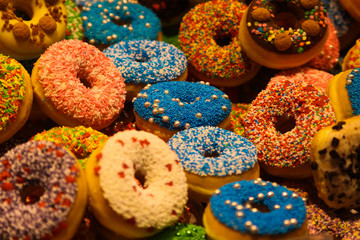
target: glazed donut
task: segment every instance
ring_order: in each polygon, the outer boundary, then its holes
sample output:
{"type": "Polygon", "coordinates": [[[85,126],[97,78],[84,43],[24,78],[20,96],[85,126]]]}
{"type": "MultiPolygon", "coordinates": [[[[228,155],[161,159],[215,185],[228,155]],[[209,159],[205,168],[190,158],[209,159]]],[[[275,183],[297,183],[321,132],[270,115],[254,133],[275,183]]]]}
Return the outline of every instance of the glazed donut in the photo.
{"type": "Polygon", "coordinates": [[[359,68],[360,66],[360,37],[358,40],[357,38],[355,45],[350,48],[346,54],[343,60],[342,69],[342,71],[345,71],[350,69],[359,68]]]}
{"type": "Polygon", "coordinates": [[[336,75],[331,79],[327,87],[327,94],[334,109],[337,122],[360,114],[358,88],[359,90],[360,77],[359,68],[347,70],[336,75]]]}
{"type": "Polygon", "coordinates": [[[312,176],[310,165],[310,148],[312,139],[318,130],[324,127],[335,123],[335,115],[328,98],[325,93],[309,84],[299,81],[294,81],[290,79],[281,83],[269,84],[265,90],[261,91],[252,103],[247,113],[244,125],[245,129],[245,136],[257,146],[259,166],[271,175],[286,178],[306,178],[312,176]]]}
{"type": "Polygon", "coordinates": [[[0,52],[5,55],[8,55],[18,60],[37,58],[44,52],[46,48],[55,42],[62,40],[65,36],[67,23],[67,15],[65,6],[63,1],[57,0],[2,0],[1,3],[0,8],[2,27],[0,33],[0,52]],[[19,17],[15,14],[17,10],[25,13],[26,17],[19,17]]]}
{"type": "Polygon", "coordinates": [[[326,10],[323,6],[321,1],[311,1],[295,0],[291,1],[261,0],[256,1],[252,1],[244,14],[240,26],[240,41],[244,51],[250,59],[260,64],[269,68],[280,69],[285,69],[299,66],[304,64],[320,53],[328,37],[327,16],[326,10]]]}
{"type": "Polygon", "coordinates": [[[65,0],[65,5],[67,12],[67,20],[68,20],[66,32],[65,39],[72,39],[83,40],[84,36],[84,31],[82,23],[81,12],[73,0],[65,0]]]}
{"type": "Polygon", "coordinates": [[[134,130],[119,132],[109,138],[104,145],[93,152],[86,167],[86,173],[89,189],[89,203],[96,218],[106,228],[124,237],[131,238],[141,238],[148,237],[157,233],[178,220],[184,209],[187,199],[187,191],[186,178],[177,156],[163,140],[150,133],[134,130]]]}
{"type": "Polygon", "coordinates": [[[28,73],[20,63],[10,57],[0,54],[0,120],[0,144],[11,138],[17,132],[21,129],[28,119],[31,111],[33,98],[33,91],[30,80],[30,77],[28,73]]]}
{"type": "Polygon", "coordinates": [[[167,141],[176,133],[180,131],[191,127],[206,126],[217,126],[226,129],[229,124],[229,117],[231,110],[231,103],[227,95],[220,90],[214,87],[201,82],[170,81],[172,82],[164,82],[148,85],[141,91],[133,101],[136,126],[141,129],[148,132],[154,133],[165,141],[167,141]]]}
{"type": "Polygon", "coordinates": [[[29,141],[15,147],[0,158],[0,185],[0,211],[2,216],[0,222],[1,229],[0,232],[1,239],[71,239],[76,232],[84,214],[87,203],[87,188],[85,178],[74,156],[60,145],[51,142],[43,141],[29,141]]]}
{"type": "Polygon", "coordinates": [[[359,154],[359,148],[357,143],[360,138],[358,130],[360,126],[360,117],[356,116],[336,123],[320,130],[315,136],[312,142],[311,149],[311,164],[315,185],[318,191],[318,195],[329,207],[338,209],[343,208],[347,209],[358,208],[360,205],[360,197],[357,193],[360,186],[358,181],[359,171],[360,171],[357,157],[359,154]]]}
{"type": "Polygon", "coordinates": [[[340,0],[341,5],[342,5],[356,21],[360,22],[360,2],[356,0],[340,0]]]}
{"type": "Polygon", "coordinates": [[[305,82],[312,85],[316,87],[325,93],[326,91],[327,86],[330,81],[334,76],[334,75],[324,71],[311,68],[307,67],[300,67],[302,68],[297,68],[289,70],[285,70],[277,73],[274,77],[271,78],[268,84],[269,85],[275,83],[283,83],[290,80],[291,81],[296,81],[294,82],[300,81],[305,82]]]}
{"type": "Polygon", "coordinates": [[[77,158],[82,168],[85,169],[86,163],[91,153],[96,149],[109,138],[104,134],[91,128],[87,128],[83,126],[79,126],[71,128],[62,126],[64,127],[55,127],[48,130],[44,130],[43,132],[39,133],[32,137],[32,140],[38,140],[49,141],[57,143],[62,145],[74,154],[77,158]]]}
{"type": "Polygon", "coordinates": [[[168,145],[176,152],[183,167],[186,174],[189,193],[189,198],[194,199],[200,202],[208,202],[213,192],[220,187],[230,182],[255,179],[259,177],[259,166],[257,161],[256,148],[250,141],[230,131],[215,127],[205,126],[195,127],[181,131],[176,134],[168,141],[168,145]]]}
{"type": "Polygon", "coordinates": [[[251,79],[255,76],[260,69],[260,66],[252,61],[244,54],[239,41],[239,23],[247,6],[235,0],[224,1],[220,0],[216,0],[197,5],[184,16],[179,31],[179,43],[189,62],[189,70],[198,80],[209,82],[215,86],[228,87],[238,86],[251,79]]]}
{"type": "Polygon", "coordinates": [[[108,46],[124,40],[146,39],[153,40],[157,39],[161,41],[161,24],[160,20],[156,15],[156,14],[149,9],[139,4],[120,0],[116,1],[110,0],[106,0],[99,3],[93,3],[95,4],[88,3],[81,13],[83,21],[84,33],[90,44],[95,44],[99,47],[108,46]]]}
{"type": "Polygon", "coordinates": [[[203,219],[205,230],[209,239],[216,239],[220,240],[231,239],[257,239],[261,240],[268,239],[287,239],[292,237],[307,236],[307,231],[306,210],[304,201],[295,193],[284,187],[277,184],[258,179],[250,181],[243,180],[227,184],[218,189],[213,195],[210,200],[210,204],[206,207],[203,219]]]}
{"type": "Polygon", "coordinates": [[[232,131],[241,136],[244,136],[244,119],[246,118],[246,114],[248,109],[250,106],[250,104],[244,103],[239,103],[235,104],[232,104],[232,109],[230,115],[230,123],[229,130],[232,131]]]}
{"type": "Polygon", "coordinates": [[[158,41],[142,40],[131,40],[127,41],[123,41],[110,46],[103,51],[106,56],[113,60],[125,81],[126,89],[127,93],[126,98],[131,101],[148,83],[153,84],[153,83],[169,81],[184,81],[187,77],[187,59],[182,51],[170,44],[158,41]]]}
{"type": "Polygon", "coordinates": [[[36,63],[31,76],[31,80],[34,88],[35,97],[42,110],[55,122],[61,125],[73,127],[74,126],[83,125],[98,130],[110,125],[116,118],[124,107],[125,97],[125,85],[123,79],[112,61],[95,47],[80,40],[62,40],[49,47],[36,63]]]}
{"type": "Polygon", "coordinates": [[[334,26],[330,21],[328,24],[329,31],[329,35],[323,48],[321,52],[314,58],[306,64],[306,66],[317,69],[325,71],[330,71],[334,69],[337,65],[339,60],[340,54],[340,43],[338,38],[336,34],[336,31],[334,26]]]}

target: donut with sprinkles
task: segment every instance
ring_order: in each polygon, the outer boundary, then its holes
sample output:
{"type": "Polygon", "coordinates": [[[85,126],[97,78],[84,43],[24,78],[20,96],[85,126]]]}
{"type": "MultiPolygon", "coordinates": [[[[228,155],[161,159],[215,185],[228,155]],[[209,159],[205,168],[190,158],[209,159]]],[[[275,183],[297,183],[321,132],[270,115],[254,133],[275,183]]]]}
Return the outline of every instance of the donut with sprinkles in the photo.
{"type": "Polygon", "coordinates": [[[345,71],[350,69],[359,68],[360,66],[360,38],[358,39],[357,39],[355,44],[350,48],[346,54],[343,60],[342,69],[342,71],[345,71]]]}
{"type": "Polygon", "coordinates": [[[187,60],[183,52],[171,44],[159,41],[143,40],[130,40],[126,41],[123,41],[110,46],[103,51],[104,54],[111,59],[117,67],[125,81],[127,93],[126,97],[131,101],[148,83],[153,84],[158,82],[175,81],[184,81],[187,77],[187,60]]]}
{"type": "Polygon", "coordinates": [[[245,136],[254,143],[258,151],[258,159],[261,167],[270,174],[275,176],[287,178],[306,178],[312,176],[310,165],[310,158],[311,142],[316,132],[325,127],[335,123],[335,114],[328,98],[325,93],[312,85],[299,81],[292,81],[291,77],[286,81],[267,85],[265,90],[261,91],[251,105],[247,113],[244,125],[245,129],[245,136]]]}
{"type": "Polygon", "coordinates": [[[229,117],[231,110],[231,103],[226,94],[217,88],[203,82],[170,81],[172,82],[164,82],[148,85],[133,99],[135,118],[137,127],[145,131],[151,132],[157,135],[165,141],[167,141],[176,133],[180,131],[191,127],[206,126],[216,126],[227,129],[229,122],[229,117]]]}
{"type": "Polygon", "coordinates": [[[0,54],[0,144],[8,140],[16,134],[24,125],[28,119],[32,108],[33,94],[33,90],[31,85],[30,76],[23,66],[13,58],[0,54]]]}
{"type": "Polygon", "coordinates": [[[104,134],[89,127],[87,128],[83,126],[71,127],[67,127],[63,126],[61,127],[55,127],[48,130],[44,130],[43,132],[39,133],[32,137],[32,140],[38,140],[49,141],[57,143],[62,145],[73,153],[77,158],[82,168],[85,169],[86,163],[91,153],[96,149],[104,142],[109,138],[104,134]]]}
{"type": "Polygon", "coordinates": [[[53,142],[41,141],[29,141],[25,143],[17,146],[9,151],[0,158],[0,200],[2,204],[0,206],[1,217],[0,222],[0,233],[1,239],[71,239],[76,232],[84,214],[87,203],[87,187],[85,179],[75,157],[62,146],[53,142]]]}
{"type": "Polygon", "coordinates": [[[84,36],[84,32],[82,20],[81,15],[81,11],[73,0],[65,0],[65,5],[67,13],[67,20],[68,20],[66,32],[65,39],[72,39],[83,40],[84,36]]]}
{"type": "Polygon", "coordinates": [[[102,45],[108,46],[124,40],[144,39],[155,40],[161,40],[161,22],[154,12],[140,4],[125,0],[107,0],[96,3],[90,3],[86,4],[81,13],[82,17],[85,36],[91,44],[102,45]]]}
{"type": "Polygon", "coordinates": [[[293,68],[304,64],[319,54],[324,46],[329,34],[328,25],[327,12],[320,0],[291,0],[287,1],[269,0],[257,0],[251,2],[242,19],[240,25],[240,40],[244,51],[250,59],[260,64],[269,68],[280,69],[293,68]]]}
{"type": "Polygon", "coordinates": [[[92,210],[98,221],[106,228],[121,236],[128,238],[144,238],[154,235],[177,221],[184,210],[187,199],[187,192],[186,177],[175,153],[166,143],[155,135],[143,131],[130,130],[119,132],[109,138],[104,145],[91,154],[89,161],[86,167],[86,175],[90,188],[89,199],[92,210]]]}
{"type": "Polygon", "coordinates": [[[259,177],[259,167],[257,159],[256,147],[248,140],[230,131],[216,127],[206,126],[195,127],[181,131],[174,135],[167,143],[177,154],[186,174],[189,192],[189,198],[197,200],[201,202],[208,202],[213,192],[220,187],[231,182],[243,180],[251,180],[259,177]]]}
{"type": "Polygon", "coordinates": [[[190,224],[185,224],[178,223],[173,226],[169,227],[165,229],[160,233],[148,239],[151,240],[175,240],[194,239],[199,240],[203,239],[207,239],[204,227],[198,225],[190,224]]]}
{"type": "Polygon", "coordinates": [[[182,20],[179,31],[179,41],[181,49],[185,54],[189,62],[189,71],[198,79],[202,81],[209,82],[215,86],[226,87],[231,87],[238,86],[253,78],[260,69],[260,66],[249,59],[244,53],[239,40],[239,24],[247,5],[236,0],[216,0],[198,4],[187,13],[186,13],[182,20]]]}
{"type": "Polygon", "coordinates": [[[124,81],[113,62],[94,46],[80,40],[63,40],[50,46],[42,56],[37,61],[33,69],[31,77],[32,84],[34,88],[34,94],[38,104],[45,114],[46,114],[59,125],[73,127],[81,125],[98,130],[104,128],[112,123],[118,116],[124,106],[125,98],[125,86],[124,81]]]}
{"type": "Polygon", "coordinates": [[[307,232],[306,210],[304,200],[296,194],[285,187],[277,184],[257,179],[252,181],[247,180],[239,181],[227,184],[216,190],[205,210],[203,220],[206,233],[212,239],[258,239],[262,240],[269,239],[285,239],[293,237],[306,236],[307,232]]]}

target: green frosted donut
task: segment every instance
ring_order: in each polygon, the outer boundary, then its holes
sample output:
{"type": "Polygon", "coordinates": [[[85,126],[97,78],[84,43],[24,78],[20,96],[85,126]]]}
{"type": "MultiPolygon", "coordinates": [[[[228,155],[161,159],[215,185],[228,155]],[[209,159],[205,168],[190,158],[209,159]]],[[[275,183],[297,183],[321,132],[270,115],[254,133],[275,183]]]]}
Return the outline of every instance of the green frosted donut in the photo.
{"type": "Polygon", "coordinates": [[[203,227],[197,225],[177,223],[176,225],[167,228],[163,230],[163,231],[149,239],[150,240],[183,240],[190,239],[195,240],[207,239],[205,231],[203,227]]]}
{"type": "Polygon", "coordinates": [[[68,20],[66,34],[65,39],[71,39],[82,40],[84,36],[84,33],[82,24],[81,11],[73,1],[74,0],[66,0],[65,4],[67,12],[67,16],[68,20]]]}

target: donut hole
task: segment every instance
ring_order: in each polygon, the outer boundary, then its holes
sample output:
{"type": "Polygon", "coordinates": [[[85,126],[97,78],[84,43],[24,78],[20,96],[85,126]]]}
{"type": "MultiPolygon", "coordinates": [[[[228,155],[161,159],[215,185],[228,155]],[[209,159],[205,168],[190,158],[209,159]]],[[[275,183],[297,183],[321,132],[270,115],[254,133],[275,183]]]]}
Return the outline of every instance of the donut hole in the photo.
{"type": "Polygon", "coordinates": [[[33,16],[33,12],[32,9],[29,4],[24,4],[24,1],[20,2],[22,3],[16,3],[16,2],[13,4],[14,10],[13,10],[15,15],[19,18],[21,18],[26,21],[30,21],[31,20],[33,16]]]}
{"type": "Polygon", "coordinates": [[[261,202],[254,202],[250,203],[250,204],[252,208],[256,208],[259,212],[266,213],[271,212],[271,211],[266,205],[261,202]]]}
{"type": "Polygon", "coordinates": [[[230,35],[226,34],[220,34],[216,36],[215,35],[214,39],[217,45],[221,47],[222,47],[230,45],[231,41],[232,41],[232,37],[230,35]]]}
{"type": "Polygon", "coordinates": [[[88,79],[88,76],[82,71],[80,71],[77,73],[77,77],[84,86],[89,89],[92,88],[92,85],[88,79]]]}
{"type": "Polygon", "coordinates": [[[292,116],[287,116],[283,115],[278,117],[277,116],[275,123],[275,129],[282,134],[283,134],[292,130],[296,125],[296,119],[292,116]]]}
{"type": "Polygon", "coordinates": [[[220,154],[218,152],[214,151],[205,151],[202,155],[206,158],[215,158],[220,156],[220,154]]]}
{"type": "Polygon", "coordinates": [[[288,29],[290,28],[295,29],[297,28],[298,20],[295,14],[291,12],[287,11],[285,11],[277,13],[274,19],[274,23],[280,28],[288,29]]]}
{"type": "Polygon", "coordinates": [[[141,63],[146,62],[147,62],[151,59],[150,58],[146,52],[147,51],[141,50],[139,53],[134,55],[134,61],[141,63]]]}
{"type": "Polygon", "coordinates": [[[130,26],[132,22],[131,20],[117,19],[113,19],[112,17],[111,21],[115,24],[119,26],[124,26],[122,27],[129,26],[130,26]]]}
{"type": "Polygon", "coordinates": [[[148,186],[145,186],[146,183],[145,176],[141,171],[137,170],[136,169],[135,176],[135,180],[139,186],[145,189],[148,186]]]}
{"type": "Polygon", "coordinates": [[[35,179],[34,179],[27,181],[27,183],[21,188],[20,193],[21,200],[24,204],[28,205],[29,204],[33,204],[39,201],[42,195],[44,194],[45,190],[41,185],[39,180],[35,179]]]}

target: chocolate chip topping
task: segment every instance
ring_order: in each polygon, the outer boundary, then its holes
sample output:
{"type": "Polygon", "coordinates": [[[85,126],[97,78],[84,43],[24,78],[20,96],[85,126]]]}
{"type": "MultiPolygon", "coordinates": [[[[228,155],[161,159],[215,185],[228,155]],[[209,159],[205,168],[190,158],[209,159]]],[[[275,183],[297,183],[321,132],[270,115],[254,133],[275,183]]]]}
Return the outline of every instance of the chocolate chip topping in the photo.
{"type": "Polygon", "coordinates": [[[317,170],[318,168],[318,164],[315,162],[311,162],[310,166],[312,170],[317,170]]]}
{"type": "Polygon", "coordinates": [[[50,5],[54,5],[60,0],[46,0],[46,3],[49,3],[50,5]]]}
{"type": "Polygon", "coordinates": [[[13,33],[15,38],[21,40],[25,40],[29,39],[30,35],[30,30],[28,26],[24,23],[22,22],[18,22],[13,25],[13,33]]]}
{"type": "Polygon", "coordinates": [[[320,149],[318,153],[321,155],[322,155],[326,154],[327,150],[326,148],[325,148],[321,150],[320,149]]]}
{"type": "Polygon", "coordinates": [[[341,127],[347,123],[343,121],[338,122],[336,125],[335,124],[332,128],[332,129],[336,130],[340,130],[344,127],[341,127]]]}
{"type": "Polygon", "coordinates": [[[51,33],[55,31],[57,26],[55,21],[52,17],[46,16],[44,16],[40,18],[39,23],[40,28],[46,33],[51,33]]]}
{"type": "Polygon", "coordinates": [[[340,141],[339,142],[339,138],[338,140],[335,136],[332,140],[331,144],[333,147],[337,147],[338,146],[340,141]]]}
{"type": "Polygon", "coordinates": [[[337,151],[333,150],[332,149],[329,153],[331,157],[331,158],[336,159],[340,159],[340,156],[337,151]]]}

